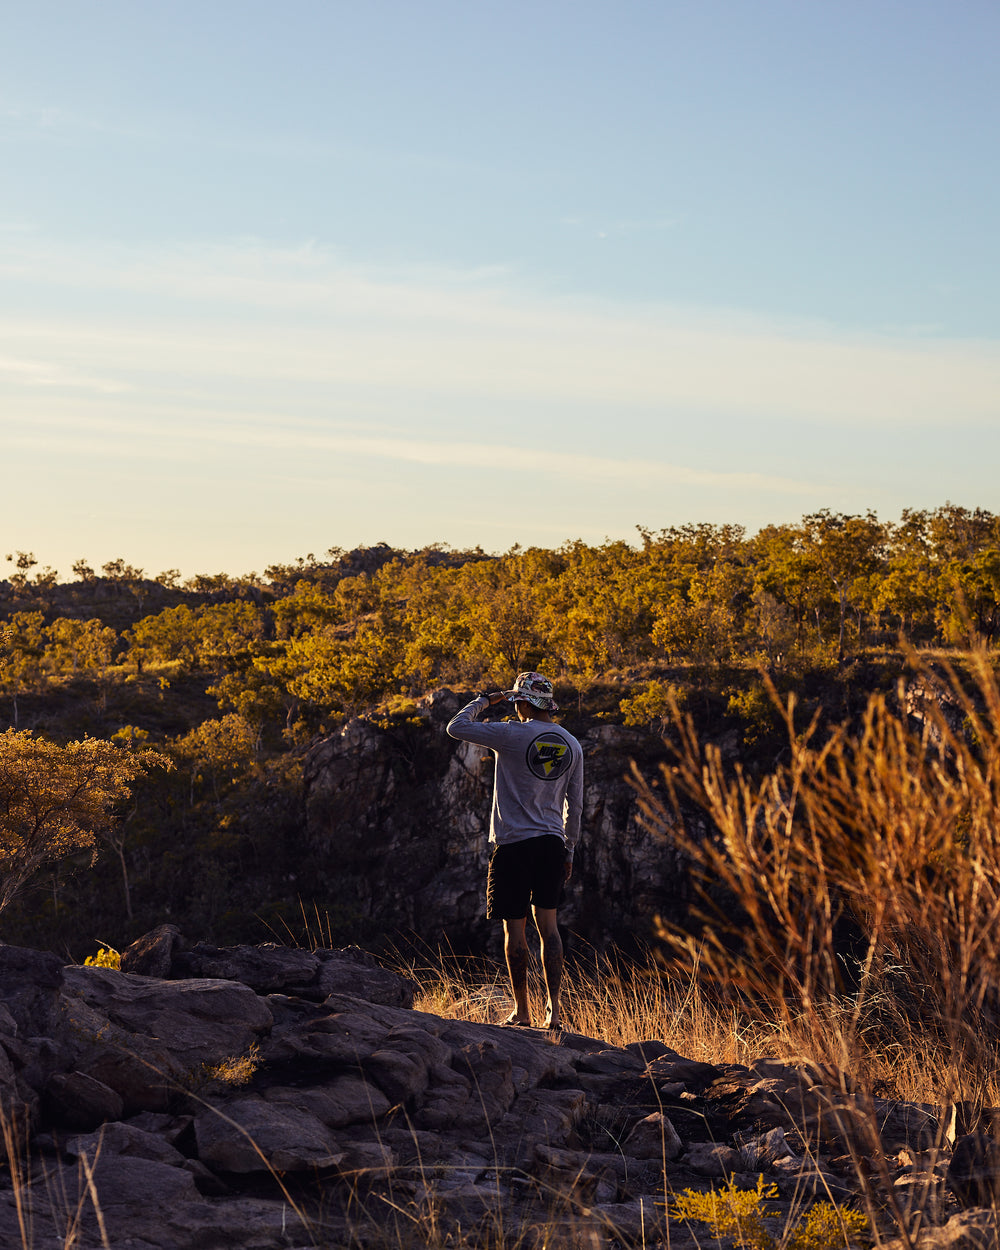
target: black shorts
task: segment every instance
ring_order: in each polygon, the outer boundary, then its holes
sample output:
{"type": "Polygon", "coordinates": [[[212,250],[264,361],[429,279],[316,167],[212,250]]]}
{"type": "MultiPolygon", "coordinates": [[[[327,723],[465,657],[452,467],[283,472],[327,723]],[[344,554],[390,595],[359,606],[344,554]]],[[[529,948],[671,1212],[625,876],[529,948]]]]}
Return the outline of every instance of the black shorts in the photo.
{"type": "Polygon", "coordinates": [[[529,904],[542,909],[554,909],[561,903],[567,856],[564,840],[556,835],[543,835],[496,847],[490,860],[487,887],[487,918],[513,920],[527,917],[529,904]]]}

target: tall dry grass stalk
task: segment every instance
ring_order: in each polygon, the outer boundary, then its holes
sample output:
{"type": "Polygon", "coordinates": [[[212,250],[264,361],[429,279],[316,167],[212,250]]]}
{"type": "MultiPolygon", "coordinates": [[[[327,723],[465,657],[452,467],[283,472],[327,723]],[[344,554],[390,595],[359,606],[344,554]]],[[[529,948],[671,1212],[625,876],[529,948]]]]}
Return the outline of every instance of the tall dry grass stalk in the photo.
{"type": "Polygon", "coordinates": [[[684,849],[695,868],[701,900],[701,935],[660,925],[676,964],[730,989],[749,1016],[780,1023],[781,1031],[817,1059],[874,1082],[903,1065],[937,1075],[938,1100],[981,1099],[997,1068],[996,1027],[1000,1016],[1000,688],[985,653],[972,654],[966,681],[947,664],[938,675],[911,656],[915,677],[892,700],[873,694],[856,732],[842,726],[820,740],[817,723],[798,729],[793,698],[782,708],[788,732],[788,762],[759,782],[726,767],[717,749],[700,744],[689,717],[676,716],[679,744],[675,766],[663,769],[667,800],[641,776],[636,781],[647,822],[684,849]],[[692,802],[708,816],[715,831],[707,837],[688,817],[692,802]],[[916,729],[906,713],[918,701],[922,727],[916,729]]]}

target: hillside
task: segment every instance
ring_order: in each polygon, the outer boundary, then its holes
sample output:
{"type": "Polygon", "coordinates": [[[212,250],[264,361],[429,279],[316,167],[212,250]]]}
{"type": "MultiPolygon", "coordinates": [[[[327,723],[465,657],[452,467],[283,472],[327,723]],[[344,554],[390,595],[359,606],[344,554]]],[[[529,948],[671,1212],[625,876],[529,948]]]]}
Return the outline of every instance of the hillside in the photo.
{"type": "MultiPolygon", "coordinates": [[[[153,581],[118,558],[96,572],[81,560],[68,583],[21,552],[0,592],[0,727],[63,744],[89,736],[131,748],[154,747],[173,763],[138,782],[107,839],[51,862],[1,918],[5,937],[82,959],[99,939],[120,947],[153,925],[170,919],[212,941],[257,941],[319,916],[335,941],[387,941],[392,919],[376,908],[361,912],[328,842],[309,815],[315,761],[360,717],[398,783],[396,808],[376,807],[365,817],[378,831],[405,826],[408,806],[431,792],[451,756],[431,713],[436,694],[505,685],[518,670],[537,667],[554,677],[566,726],[591,742],[608,793],[617,792],[633,758],[650,771],[662,761],[673,708],[691,716],[696,732],[756,776],[782,758],[788,738],[766,684],[782,699],[794,693],[800,719],[826,726],[856,722],[871,692],[891,692],[908,663],[900,637],[927,654],[960,661],[971,641],[991,645],[1000,617],[1000,518],[948,505],[933,512],[906,512],[896,524],[824,512],[749,537],[740,527],[696,525],[640,534],[640,542],[523,550],[494,555],[438,547],[407,553],[380,546],[305,558],[244,579],[208,574],[184,581],[171,571],[153,581]],[[601,730],[628,731],[611,741],[601,730]]],[[[636,821],[624,796],[607,804],[608,838],[636,821]]]]}

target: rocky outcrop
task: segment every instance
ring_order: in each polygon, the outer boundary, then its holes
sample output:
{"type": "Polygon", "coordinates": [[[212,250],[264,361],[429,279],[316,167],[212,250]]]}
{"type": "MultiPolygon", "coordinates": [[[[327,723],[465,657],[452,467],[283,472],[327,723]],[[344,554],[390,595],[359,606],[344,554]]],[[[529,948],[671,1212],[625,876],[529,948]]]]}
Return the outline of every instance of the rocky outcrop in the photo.
{"type": "Polygon", "coordinates": [[[752,1190],[763,1175],[777,1221],[816,1197],[861,1203],[866,1194],[898,1220],[924,1221],[918,1247],[996,1244],[993,1213],[968,1208],[996,1194],[996,1147],[980,1136],[953,1142],[954,1121],[932,1107],[867,1101],[840,1075],[763,1059],[750,1066],[691,1061],[657,1038],[620,1048],[591,1037],[446,1019],[411,1008],[412,985],[358,951],[190,947],[178,933],[159,932],[137,944],[125,963],[171,951],[167,978],[93,967],[61,967],[51,956],[0,946],[0,1091],[9,1167],[0,1177],[0,1246],[21,1246],[21,1220],[30,1206],[34,1247],[61,1247],[71,1225],[81,1247],[192,1250],[384,1243],[406,1247],[444,1240],[533,1245],[556,1232],[560,1243],[626,1247],[666,1240],[676,1249],[704,1244],[704,1229],[665,1222],[664,1194],[731,1181],[752,1190]]]}
{"type": "MultiPolygon", "coordinates": [[[[380,933],[411,932],[435,946],[444,940],[457,949],[498,951],[499,935],[484,919],[489,813],[493,779],[493,756],[487,749],[448,738],[444,726],[467,698],[443,689],[421,701],[411,723],[389,729],[359,718],[313,746],[306,760],[304,779],[309,838],[320,859],[337,867],[330,884],[333,897],[380,933]]],[[[639,730],[601,724],[580,737],[585,756],[585,815],[575,869],[560,915],[568,931],[597,949],[650,936],[654,915],[675,917],[690,898],[688,874],[676,850],[641,824],[635,793],[627,780],[634,759],[651,774],[665,757],[662,742],[639,730]]]]}

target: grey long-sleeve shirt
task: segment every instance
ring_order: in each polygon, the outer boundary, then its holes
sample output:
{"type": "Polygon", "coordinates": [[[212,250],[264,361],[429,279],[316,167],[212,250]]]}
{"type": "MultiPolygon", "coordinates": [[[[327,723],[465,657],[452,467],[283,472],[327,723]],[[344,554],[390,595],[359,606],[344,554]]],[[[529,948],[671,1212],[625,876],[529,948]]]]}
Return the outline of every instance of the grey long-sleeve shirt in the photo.
{"type": "Polygon", "coordinates": [[[449,736],[490,748],[497,759],[490,827],[490,841],[501,845],[547,834],[556,834],[565,841],[567,858],[571,860],[580,835],[583,795],[583,754],[578,740],[557,724],[534,720],[487,723],[478,722],[475,717],[488,706],[488,699],[478,697],[458,712],[446,727],[449,736]]]}

